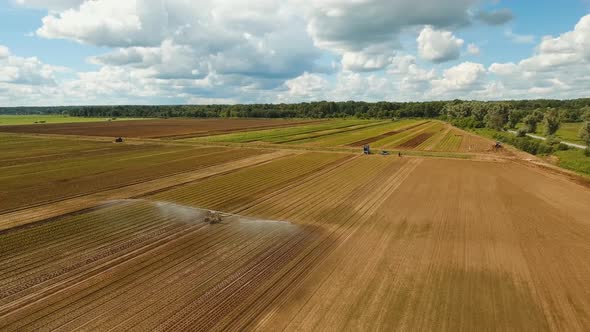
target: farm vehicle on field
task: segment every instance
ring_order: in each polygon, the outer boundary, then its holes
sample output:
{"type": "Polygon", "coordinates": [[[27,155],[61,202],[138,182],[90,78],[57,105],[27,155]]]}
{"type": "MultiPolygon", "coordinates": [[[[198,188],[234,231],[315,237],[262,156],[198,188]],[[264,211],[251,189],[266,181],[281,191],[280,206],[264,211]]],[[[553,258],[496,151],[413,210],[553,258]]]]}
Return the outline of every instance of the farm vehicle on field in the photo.
{"type": "Polygon", "coordinates": [[[497,151],[502,149],[503,148],[502,144],[498,141],[496,141],[496,143],[492,146],[492,150],[497,151]]]}
{"type": "Polygon", "coordinates": [[[220,212],[212,211],[208,211],[208,212],[204,220],[204,222],[211,224],[209,225],[217,224],[221,223],[223,220],[222,216],[220,212]]]}

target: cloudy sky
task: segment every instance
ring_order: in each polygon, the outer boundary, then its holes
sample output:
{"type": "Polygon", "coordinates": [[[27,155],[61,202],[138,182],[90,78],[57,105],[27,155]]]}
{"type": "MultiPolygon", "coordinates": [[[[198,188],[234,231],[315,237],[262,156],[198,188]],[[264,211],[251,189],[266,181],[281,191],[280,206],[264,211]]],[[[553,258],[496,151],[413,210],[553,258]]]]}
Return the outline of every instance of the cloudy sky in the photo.
{"type": "Polygon", "coordinates": [[[0,106],[106,104],[187,104],[293,102],[320,100],[410,101],[417,100],[476,99],[480,100],[590,97],[590,0],[223,0],[0,0],[0,106]]]}

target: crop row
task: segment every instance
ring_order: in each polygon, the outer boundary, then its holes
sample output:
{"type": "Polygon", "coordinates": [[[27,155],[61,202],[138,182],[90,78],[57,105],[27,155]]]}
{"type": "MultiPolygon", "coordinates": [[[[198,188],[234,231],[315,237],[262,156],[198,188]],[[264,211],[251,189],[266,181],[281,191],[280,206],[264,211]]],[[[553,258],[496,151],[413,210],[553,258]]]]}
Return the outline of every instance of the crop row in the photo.
{"type": "Polygon", "coordinates": [[[0,280],[0,285],[5,285],[13,279],[24,279],[28,273],[36,268],[41,267],[48,262],[67,265],[72,257],[79,255],[89,255],[102,247],[102,242],[114,243],[132,234],[138,235],[143,232],[148,232],[169,224],[166,220],[155,220],[147,218],[150,212],[138,206],[127,203],[101,209],[88,213],[64,218],[30,229],[26,229],[3,235],[3,242],[6,249],[2,254],[2,263],[0,267],[4,272],[0,280]],[[43,247],[38,246],[40,242],[44,243],[43,247]],[[92,234],[92,238],[87,238],[88,234],[92,234]]]}
{"type": "MultiPolygon", "coordinates": [[[[257,316],[261,315],[266,307],[272,305],[276,307],[286,304],[292,291],[303,281],[310,270],[315,265],[335,248],[337,244],[354,233],[361,227],[372,227],[365,224],[374,225],[372,219],[385,199],[396,189],[413,170],[419,161],[415,160],[404,163],[390,161],[382,164],[375,168],[376,173],[361,171],[367,169],[367,165],[360,159],[353,164],[346,164],[348,172],[359,167],[352,177],[359,182],[355,184],[347,184],[348,189],[338,190],[342,186],[342,180],[346,174],[335,174],[325,181],[320,181],[317,186],[332,194],[325,199],[313,201],[309,199],[309,193],[317,189],[310,183],[298,188],[297,192],[291,190],[257,207],[266,212],[270,203],[293,201],[294,208],[292,217],[299,220],[307,220],[311,228],[321,227],[326,230],[313,244],[308,246],[298,259],[289,263],[288,273],[278,274],[273,277],[273,284],[271,288],[257,289],[255,294],[245,301],[225,319],[217,323],[217,328],[222,329],[234,328],[241,329],[255,321],[257,316]],[[303,205],[311,205],[305,209],[297,209],[303,205]],[[310,211],[316,211],[312,215],[306,214],[310,211]]],[[[345,179],[350,179],[352,174],[348,174],[345,179]]],[[[282,218],[279,213],[276,218],[282,218]]],[[[264,313],[266,319],[269,313],[264,313]]]]}
{"type": "Polygon", "coordinates": [[[115,146],[109,142],[87,141],[74,141],[62,138],[22,136],[10,134],[4,134],[0,133],[0,151],[2,151],[2,164],[6,161],[22,158],[33,157],[37,157],[49,155],[59,155],[68,153],[70,154],[91,149],[97,149],[115,146]]]}
{"type": "MultiPolygon", "coordinates": [[[[80,318],[85,314],[86,329],[97,323],[103,327],[116,322],[123,323],[117,320],[140,317],[138,322],[144,321],[146,317],[142,316],[145,310],[155,310],[148,317],[163,311],[163,301],[177,303],[182,294],[191,294],[192,298],[199,294],[199,289],[190,289],[197,286],[203,292],[215,285],[220,278],[232,274],[238,265],[265,252],[276,254],[287,240],[297,234],[296,227],[281,223],[266,223],[232,222],[227,226],[211,227],[201,223],[195,232],[186,227],[194,228],[191,223],[184,220],[185,212],[175,214],[176,222],[184,226],[175,232],[179,237],[171,242],[164,242],[147,255],[141,255],[139,261],[124,260],[121,266],[113,265],[108,275],[100,274],[88,274],[82,279],[72,279],[75,275],[64,279],[57,276],[51,281],[61,283],[42,304],[26,308],[31,311],[8,310],[12,318],[5,321],[11,329],[36,326],[47,326],[48,322],[57,327],[71,326],[73,319],[80,318]],[[233,259],[218,260],[219,255],[231,257],[233,259]],[[71,286],[72,280],[78,280],[83,284],[71,286]],[[97,306],[101,306],[100,315],[93,311],[97,306]],[[137,301],[136,306],[131,306],[129,301],[137,301]],[[121,296],[125,296],[127,300],[116,300],[121,296]],[[179,295],[166,296],[175,292],[179,295]],[[54,292],[58,289],[62,290],[58,293],[54,292]]],[[[144,212],[127,217],[138,222],[147,219],[162,219],[162,211],[154,211],[154,207],[147,207],[143,204],[139,209],[144,212]],[[145,208],[152,209],[151,214],[145,215],[145,208]]],[[[76,265],[78,261],[87,262],[87,259],[71,256],[72,264],[76,265]]],[[[105,241],[104,245],[110,248],[117,247],[116,243],[105,241]]],[[[100,219],[95,219],[91,222],[100,225],[100,219]]],[[[77,269],[77,274],[83,274],[84,270],[77,269]]],[[[108,257],[110,262],[117,257],[108,257]]],[[[45,284],[46,289],[53,285],[45,284]]],[[[30,301],[38,299],[34,296],[30,301]]],[[[87,232],[86,236],[93,235],[87,232]]]]}
{"type": "Polygon", "coordinates": [[[350,157],[349,155],[318,153],[308,153],[300,155],[287,157],[262,165],[238,171],[225,176],[208,179],[157,194],[149,199],[169,201],[181,204],[227,211],[231,210],[231,206],[238,205],[276,187],[301,178],[333,163],[350,157]]]}
{"type": "Polygon", "coordinates": [[[235,131],[256,130],[264,128],[275,128],[292,126],[314,122],[318,120],[257,119],[250,119],[241,118],[237,119],[162,119],[135,121],[98,122],[76,123],[52,124],[42,125],[0,126],[0,132],[19,133],[28,133],[70,135],[114,137],[134,137],[153,138],[199,136],[227,133],[235,131]]]}
{"type": "Polygon", "coordinates": [[[415,137],[423,133],[433,133],[439,130],[443,125],[438,122],[428,122],[424,124],[416,127],[415,127],[410,130],[402,132],[396,135],[385,138],[376,142],[371,144],[378,148],[394,148],[399,146],[411,140],[415,137]]]}
{"type": "MultiPolygon", "coordinates": [[[[357,158],[343,163],[342,155],[315,153],[281,159],[266,164],[176,188],[168,191],[191,196],[193,190],[202,190],[198,196],[216,206],[226,206],[253,215],[263,212],[273,216],[308,222],[305,228],[278,222],[229,221],[211,227],[194,221],[188,208],[140,202],[126,202],[95,211],[0,235],[9,240],[6,245],[10,269],[28,269],[20,287],[17,279],[0,287],[1,291],[10,294],[0,306],[4,318],[0,327],[5,330],[28,330],[41,328],[69,330],[79,328],[86,330],[106,329],[209,328],[221,321],[228,323],[243,309],[254,316],[264,308],[264,302],[255,302],[256,298],[279,294],[304,275],[305,271],[329,250],[336,239],[349,233],[352,226],[368,217],[393,188],[400,174],[408,171],[404,164],[393,158],[357,158]],[[48,246],[61,258],[51,261],[47,255],[36,261],[33,254],[41,253],[43,235],[49,240],[48,246]],[[31,231],[31,242],[21,254],[13,248],[31,231]],[[229,183],[242,179],[245,185],[236,188],[226,187],[223,178],[231,178],[229,183]],[[311,231],[311,225],[325,226],[330,231],[328,235],[311,231]],[[258,184],[260,178],[271,182],[270,186],[258,184]],[[148,241],[139,240],[150,234],[157,234],[148,241]],[[300,176],[283,177],[291,171],[300,176]],[[318,190],[327,194],[317,197],[318,190]],[[232,178],[242,172],[247,175],[232,178]],[[245,197],[249,188],[251,196],[245,197]]],[[[159,200],[165,192],[149,198],[159,200]]]]}
{"type": "Polygon", "coordinates": [[[273,129],[269,129],[220,135],[212,136],[201,138],[188,139],[186,140],[198,142],[202,141],[211,142],[235,142],[239,143],[260,142],[274,143],[289,139],[289,138],[301,135],[313,135],[314,133],[329,130],[336,130],[370,123],[369,121],[363,120],[328,120],[311,124],[304,124],[287,128],[273,129]]]}
{"type": "Polygon", "coordinates": [[[35,164],[28,167],[14,168],[0,177],[0,185],[4,189],[0,194],[0,212],[6,212],[82,195],[113,189],[158,178],[195,170],[252,156],[263,153],[257,150],[241,149],[237,150],[227,149],[201,148],[179,149],[166,150],[162,149],[154,149],[148,153],[130,154],[112,158],[108,155],[88,159],[78,162],[63,161],[63,167],[58,166],[59,162],[52,168],[44,169],[35,164]]]}
{"type": "Polygon", "coordinates": [[[439,143],[435,148],[435,150],[449,152],[454,152],[459,150],[461,143],[463,139],[463,135],[461,135],[455,131],[451,129],[439,143]]]}
{"type": "MultiPolygon", "coordinates": [[[[177,316],[168,318],[168,324],[158,325],[160,329],[181,328],[209,329],[226,315],[230,314],[242,316],[242,310],[252,310],[253,305],[245,305],[246,300],[255,301],[259,308],[264,307],[265,302],[256,301],[258,296],[280,292],[292,285],[293,279],[301,276],[308,266],[322,254],[339,235],[343,235],[355,223],[370,209],[374,209],[375,205],[369,202],[375,198],[388,197],[379,188],[384,186],[385,180],[391,177],[392,169],[399,169],[399,165],[390,160],[368,159],[356,159],[318,177],[312,176],[287,188],[269,194],[252,203],[266,212],[274,219],[282,219],[289,216],[270,211],[268,202],[282,202],[290,207],[294,213],[292,220],[308,219],[309,225],[327,226],[333,236],[317,238],[317,234],[309,235],[316,239],[313,243],[307,244],[302,253],[288,262],[288,269],[284,268],[282,273],[271,274],[272,288],[258,287],[245,288],[246,283],[239,283],[235,287],[222,289],[229,295],[223,295],[223,292],[215,292],[215,297],[202,299],[196,302],[183,306],[183,311],[176,312],[177,316]],[[302,213],[313,211],[319,213],[316,218],[303,217],[302,213]],[[352,212],[348,205],[354,202],[358,207],[358,214],[352,212]],[[317,190],[328,194],[317,198],[311,193],[317,190]],[[329,225],[332,224],[341,229],[341,233],[329,225]],[[255,292],[256,296],[252,296],[250,292],[255,292]],[[216,302],[212,300],[221,300],[224,302],[216,302]],[[311,207],[304,206],[311,203],[311,207]],[[286,197],[285,194],[294,194],[286,197]],[[347,180],[344,184],[343,179],[347,180]]],[[[241,212],[250,215],[255,215],[254,210],[246,209],[241,212]]],[[[146,323],[140,329],[150,329],[155,327],[146,323]]],[[[259,275],[256,279],[262,279],[269,283],[267,276],[263,278],[259,275]]],[[[278,264],[272,264],[276,270],[278,264]]],[[[249,286],[256,286],[252,281],[249,286]]]]}
{"type": "Polygon", "coordinates": [[[394,122],[390,121],[382,122],[378,122],[373,126],[365,128],[359,128],[353,131],[347,132],[338,132],[331,135],[314,139],[310,139],[299,142],[310,145],[327,147],[342,146],[368,138],[373,137],[399,129],[405,126],[415,124],[416,120],[403,120],[394,122]]]}
{"type": "Polygon", "coordinates": [[[372,121],[361,124],[344,128],[335,129],[322,131],[304,135],[299,135],[287,138],[275,143],[305,144],[310,144],[314,145],[315,142],[319,142],[349,135],[353,135],[354,133],[383,125],[385,123],[378,121],[372,121]]]}

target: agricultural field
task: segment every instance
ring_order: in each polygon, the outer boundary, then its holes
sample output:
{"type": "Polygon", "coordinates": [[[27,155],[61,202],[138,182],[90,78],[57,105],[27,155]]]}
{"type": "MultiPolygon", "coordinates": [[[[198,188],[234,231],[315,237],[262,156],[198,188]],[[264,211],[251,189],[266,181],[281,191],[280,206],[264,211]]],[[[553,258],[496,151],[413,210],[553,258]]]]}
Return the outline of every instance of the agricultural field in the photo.
{"type": "Polygon", "coordinates": [[[489,140],[461,131],[442,122],[433,120],[416,120],[406,119],[397,121],[353,120],[329,120],[319,123],[300,125],[288,128],[271,129],[183,139],[182,142],[209,144],[240,144],[240,146],[254,145],[254,146],[319,150],[324,149],[353,152],[367,144],[375,149],[401,151],[467,152],[476,153],[489,152],[493,142],[489,140]],[[454,138],[451,143],[445,140],[452,131],[454,138]]]}
{"type": "Polygon", "coordinates": [[[227,148],[162,146],[151,144],[129,145],[119,145],[109,142],[83,142],[79,145],[65,139],[25,138],[10,136],[0,136],[5,138],[0,143],[0,148],[4,157],[0,162],[0,202],[0,213],[13,211],[81,195],[86,195],[180,173],[188,172],[223,163],[253,156],[265,152],[256,150],[227,148]],[[37,199],[31,200],[32,194],[37,199]]]}
{"type": "MultiPolygon", "coordinates": [[[[579,137],[579,132],[584,122],[580,122],[572,123],[565,122],[560,124],[560,127],[554,136],[561,140],[576,144],[584,145],[584,141],[579,137]]],[[[541,136],[545,136],[545,131],[546,131],[544,123],[540,122],[537,127],[535,134],[541,136]]],[[[525,126],[521,123],[522,124],[517,125],[517,129],[525,126]]]]}
{"type": "Polygon", "coordinates": [[[298,140],[296,139],[309,137],[321,133],[338,132],[372,125],[375,122],[367,120],[327,120],[320,123],[304,124],[287,128],[269,129],[221,135],[210,136],[199,138],[189,138],[184,141],[199,142],[222,142],[245,143],[284,143],[298,140]]]}
{"type": "Polygon", "coordinates": [[[116,121],[141,120],[145,120],[142,118],[104,118],[82,117],[75,117],[60,115],[0,115],[0,126],[13,125],[25,125],[36,124],[40,125],[45,124],[78,123],[93,122],[116,121]]]}
{"type": "MultiPolygon", "coordinates": [[[[491,141],[435,120],[374,121],[364,120],[332,120],[298,123],[294,119],[286,128],[247,129],[218,124],[190,138],[136,139],[117,144],[108,139],[0,132],[0,331],[74,330],[162,331],[277,330],[386,330],[466,330],[581,331],[590,329],[590,264],[590,204],[590,184],[507,153],[490,151],[491,141]],[[361,155],[362,145],[403,152],[403,155],[361,155]]],[[[140,137],[154,137],[142,129],[140,137]]],[[[171,132],[169,126],[153,132],[171,132]]]]}
{"type": "Polygon", "coordinates": [[[41,125],[0,126],[0,132],[21,133],[90,136],[117,137],[156,138],[165,138],[194,137],[221,134],[231,132],[253,130],[264,128],[274,128],[287,127],[302,124],[317,122],[316,120],[248,119],[160,119],[156,120],[126,121],[71,123],[41,125]]]}

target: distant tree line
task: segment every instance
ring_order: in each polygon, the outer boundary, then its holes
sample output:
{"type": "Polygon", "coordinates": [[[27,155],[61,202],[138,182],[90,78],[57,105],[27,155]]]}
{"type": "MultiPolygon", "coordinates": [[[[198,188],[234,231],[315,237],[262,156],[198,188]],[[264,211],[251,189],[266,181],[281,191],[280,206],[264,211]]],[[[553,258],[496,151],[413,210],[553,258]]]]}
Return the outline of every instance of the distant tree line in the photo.
{"type": "Polygon", "coordinates": [[[160,118],[183,117],[206,118],[228,117],[275,118],[374,118],[378,119],[416,117],[434,118],[440,116],[446,102],[401,103],[385,102],[371,103],[350,101],[348,102],[317,102],[294,104],[253,104],[231,105],[156,105],[143,106],[135,105],[101,106],[36,107],[24,107],[0,108],[0,114],[67,114],[71,116],[96,117],[153,117],[160,118]]]}
{"type": "Polygon", "coordinates": [[[326,101],[294,104],[253,104],[231,105],[156,105],[78,106],[52,107],[10,107],[0,108],[0,114],[61,114],[86,117],[153,117],[160,118],[183,117],[208,118],[225,117],[282,118],[344,118],[383,119],[416,117],[425,118],[440,118],[447,119],[463,127],[480,127],[487,126],[496,128],[508,125],[513,126],[536,111],[543,114],[550,109],[557,109],[560,121],[574,122],[581,121],[584,113],[590,109],[590,98],[570,100],[530,100],[491,102],[467,101],[462,100],[421,102],[381,102],[373,103],[349,101],[345,102],[330,102],[326,101]]]}

